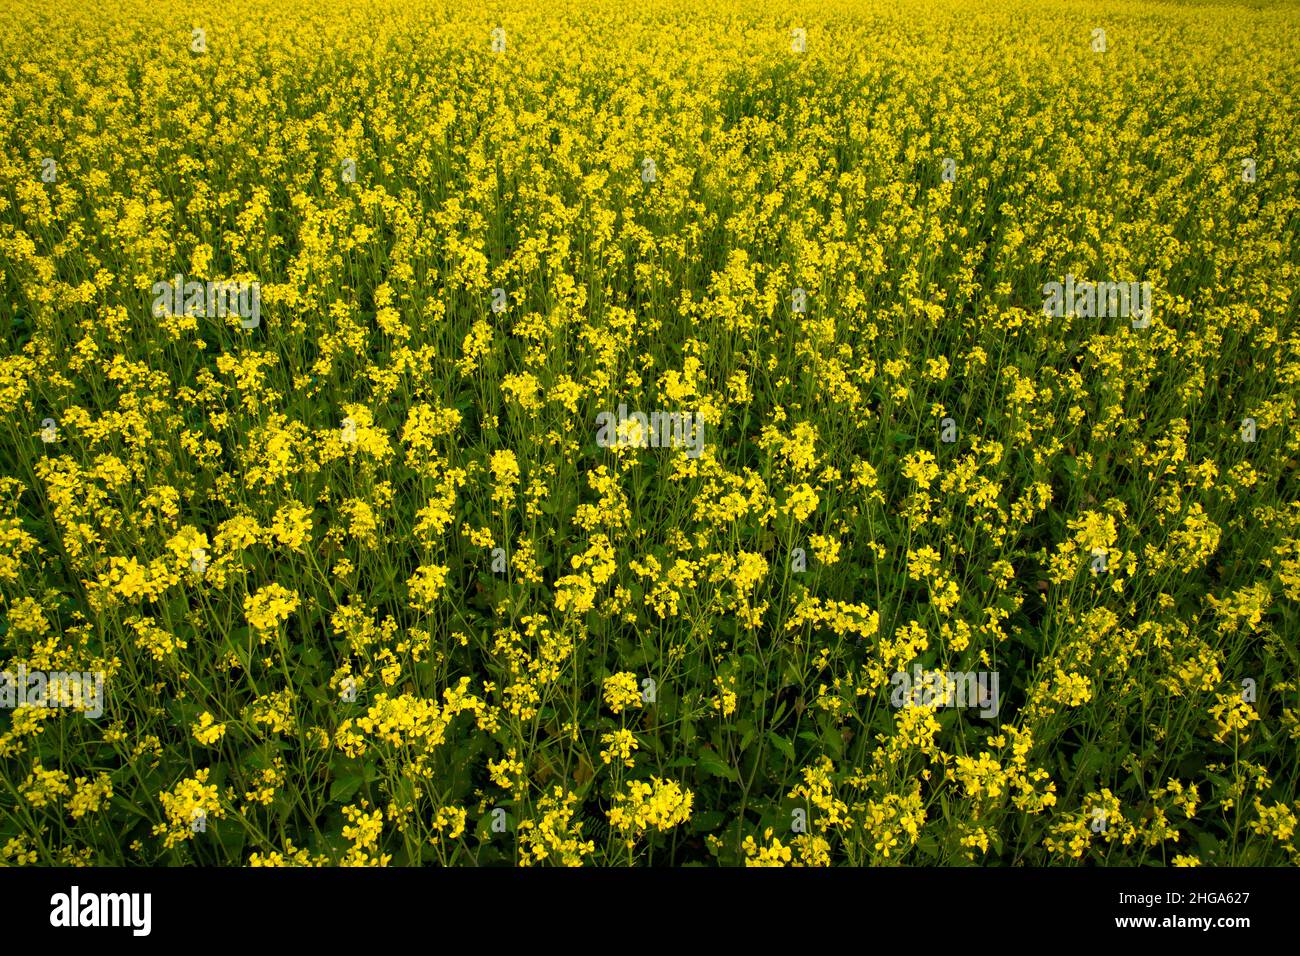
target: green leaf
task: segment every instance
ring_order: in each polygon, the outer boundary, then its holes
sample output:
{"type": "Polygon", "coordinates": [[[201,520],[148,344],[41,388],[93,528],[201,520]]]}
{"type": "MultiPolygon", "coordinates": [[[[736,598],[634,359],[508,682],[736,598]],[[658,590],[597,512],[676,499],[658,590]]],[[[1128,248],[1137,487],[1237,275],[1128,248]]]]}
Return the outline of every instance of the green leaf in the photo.
{"type": "Polygon", "coordinates": [[[691,818],[690,829],[696,833],[705,833],[713,830],[722,825],[726,820],[726,814],[718,810],[711,810],[697,814],[691,818]]]}
{"type": "Polygon", "coordinates": [[[774,731],[768,731],[767,737],[770,743],[791,762],[796,762],[796,757],[795,750],[792,743],[774,731]]]}
{"type": "Polygon", "coordinates": [[[697,762],[701,769],[714,776],[722,778],[732,782],[737,782],[737,775],[734,769],[721,759],[717,753],[711,750],[703,750],[699,753],[697,762]]]}

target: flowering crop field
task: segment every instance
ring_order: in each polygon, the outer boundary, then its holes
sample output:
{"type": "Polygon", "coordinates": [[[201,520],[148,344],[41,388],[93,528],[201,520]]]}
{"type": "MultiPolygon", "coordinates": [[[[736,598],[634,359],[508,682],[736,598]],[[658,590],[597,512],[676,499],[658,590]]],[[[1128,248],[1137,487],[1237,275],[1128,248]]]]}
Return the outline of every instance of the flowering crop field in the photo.
{"type": "Polygon", "coordinates": [[[0,0],[0,859],[23,865],[1283,865],[1300,863],[1300,328],[1300,10],[1294,2],[959,0],[424,2],[420,0],[0,0]]]}

